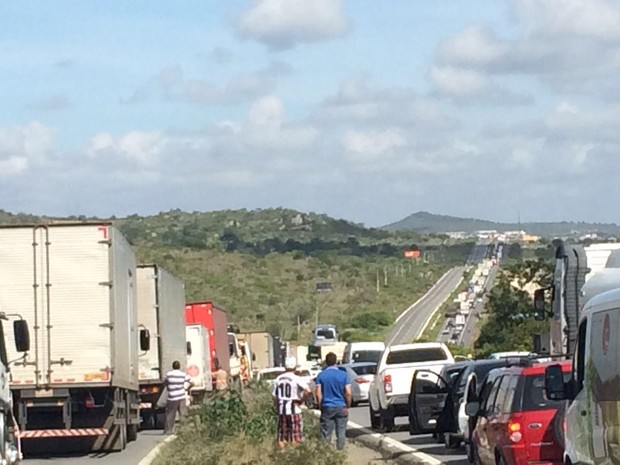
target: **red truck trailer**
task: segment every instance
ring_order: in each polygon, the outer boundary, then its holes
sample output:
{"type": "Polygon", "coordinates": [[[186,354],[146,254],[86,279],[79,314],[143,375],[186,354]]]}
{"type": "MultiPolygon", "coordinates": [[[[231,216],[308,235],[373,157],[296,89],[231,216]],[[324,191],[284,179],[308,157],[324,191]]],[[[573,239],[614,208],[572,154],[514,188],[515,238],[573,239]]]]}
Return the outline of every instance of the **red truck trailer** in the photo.
{"type": "Polygon", "coordinates": [[[219,360],[221,366],[229,375],[229,383],[239,389],[241,385],[240,376],[240,349],[236,334],[228,332],[228,320],[226,311],[209,300],[203,302],[187,303],[185,307],[185,317],[186,325],[196,324],[200,324],[206,327],[209,333],[209,345],[211,356],[211,370],[215,372],[215,357],[219,360]]]}

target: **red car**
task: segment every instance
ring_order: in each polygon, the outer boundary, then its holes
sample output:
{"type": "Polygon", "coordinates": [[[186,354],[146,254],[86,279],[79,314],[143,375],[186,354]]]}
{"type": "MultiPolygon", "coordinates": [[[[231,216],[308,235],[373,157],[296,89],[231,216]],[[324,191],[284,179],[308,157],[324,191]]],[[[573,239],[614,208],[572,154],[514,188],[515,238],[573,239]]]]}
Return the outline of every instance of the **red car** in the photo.
{"type": "MultiPolygon", "coordinates": [[[[514,367],[494,370],[490,372],[481,390],[479,402],[471,402],[465,407],[472,427],[470,450],[468,456],[473,463],[484,465],[526,465],[561,464],[563,457],[563,419],[562,402],[548,400],[545,396],[544,387],[545,382],[544,373],[548,363],[524,367],[514,367]]],[[[560,363],[563,371],[569,378],[572,365],[570,361],[560,363]]]]}

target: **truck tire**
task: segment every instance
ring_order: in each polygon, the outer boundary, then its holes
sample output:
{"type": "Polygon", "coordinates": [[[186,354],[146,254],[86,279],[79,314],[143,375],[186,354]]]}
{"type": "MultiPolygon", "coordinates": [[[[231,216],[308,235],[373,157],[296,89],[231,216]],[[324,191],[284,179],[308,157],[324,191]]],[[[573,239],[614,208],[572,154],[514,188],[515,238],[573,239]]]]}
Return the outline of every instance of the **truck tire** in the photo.
{"type": "Polygon", "coordinates": [[[395,414],[394,409],[389,407],[388,409],[380,409],[380,416],[381,426],[387,433],[395,431],[395,414]]]}
{"type": "Polygon", "coordinates": [[[369,403],[369,412],[371,429],[375,430],[380,429],[380,414],[373,409],[371,403],[369,403]]]}
{"type": "Polygon", "coordinates": [[[128,424],[127,427],[127,432],[126,437],[127,435],[127,441],[130,442],[136,441],[138,437],[138,425],[136,424],[128,424]]]}

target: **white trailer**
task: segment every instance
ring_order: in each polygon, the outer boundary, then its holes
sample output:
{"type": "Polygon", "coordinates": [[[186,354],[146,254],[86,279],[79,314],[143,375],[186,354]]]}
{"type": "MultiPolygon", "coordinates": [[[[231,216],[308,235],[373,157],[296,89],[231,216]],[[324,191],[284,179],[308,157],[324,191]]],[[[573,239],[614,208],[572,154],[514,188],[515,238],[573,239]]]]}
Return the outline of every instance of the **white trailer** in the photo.
{"type": "Polygon", "coordinates": [[[153,428],[163,420],[163,409],[157,407],[160,403],[160,396],[165,395],[164,388],[165,375],[171,369],[174,361],[181,362],[181,369],[185,370],[187,349],[184,312],[185,304],[185,294],[184,285],[182,281],[158,265],[139,265],[137,269],[138,326],[147,331],[143,333],[149,339],[141,342],[145,349],[139,353],[140,413],[143,427],[153,428]]]}
{"type": "Polygon", "coordinates": [[[204,399],[205,395],[213,390],[213,384],[211,370],[212,359],[209,347],[209,331],[203,324],[191,324],[186,326],[187,354],[187,367],[186,371],[192,380],[191,394],[194,402],[199,403],[204,399]]]}
{"type": "Polygon", "coordinates": [[[37,450],[59,450],[57,439],[63,440],[62,450],[66,452],[74,446],[100,451],[123,450],[128,440],[136,439],[139,422],[138,375],[138,356],[139,334],[136,305],[136,265],[133,251],[120,232],[108,222],[87,223],[57,223],[0,227],[0,307],[6,314],[19,314],[32,328],[32,350],[22,355],[16,352],[12,334],[7,337],[8,360],[13,360],[10,384],[22,442],[37,441],[37,450]]]}

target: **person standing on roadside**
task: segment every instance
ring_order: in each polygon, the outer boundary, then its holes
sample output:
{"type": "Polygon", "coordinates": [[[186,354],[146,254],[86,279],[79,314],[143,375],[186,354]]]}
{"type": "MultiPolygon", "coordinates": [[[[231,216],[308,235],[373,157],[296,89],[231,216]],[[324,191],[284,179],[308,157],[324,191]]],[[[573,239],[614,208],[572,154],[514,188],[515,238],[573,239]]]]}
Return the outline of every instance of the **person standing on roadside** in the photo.
{"type": "Polygon", "coordinates": [[[321,412],[320,423],[321,432],[324,442],[330,443],[332,434],[335,428],[337,441],[337,449],[340,450],[344,449],[346,440],[346,430],[348,419],[348,410],[351,405],[352,398],[350,381],[346,372],[339,370],[337,366],[337,355],[331,352],[326,355],[325,360],[327,367],[316,377],[316,400],[321,412]]]}
{"type": "Polygon", "coordinates": [[[305,397],[310,394],[310,389],[306,382],[295,373],[297,365],[297,361],[295,357],[287,357],[285,360],[285,366],[286,372],[278,376],[273,383],[272,394],[278,415],[277,440],[279,448],[283,448],[287,443],[294,444],[301,442],[304,438],[303,433],[303,421],[300,407],[303,402],[305,397]]]}
{"type": "Polygon", "coordinates": [[[173,433],[177,412],[182,419],[187,414],[187,403],[186,405],[187,392],[193,385],[191,377],[181,370],[181,365],[179,361],[174,361],[172,365],[172,370],[167,373],[165,379],[165,384],[167,391],[167,396],[166,411],[164,429],[164,434],[171,434],[173,433]]]}
{"type": "Polygon", "coordinates": [[[214,385],[216,393],[222,393],[226,391],[228,387],[228,373],[222,368],[220,364],[219,359],[215,358],[214,361],[214,365],[215,371],[212,373],[214,385]]]}

